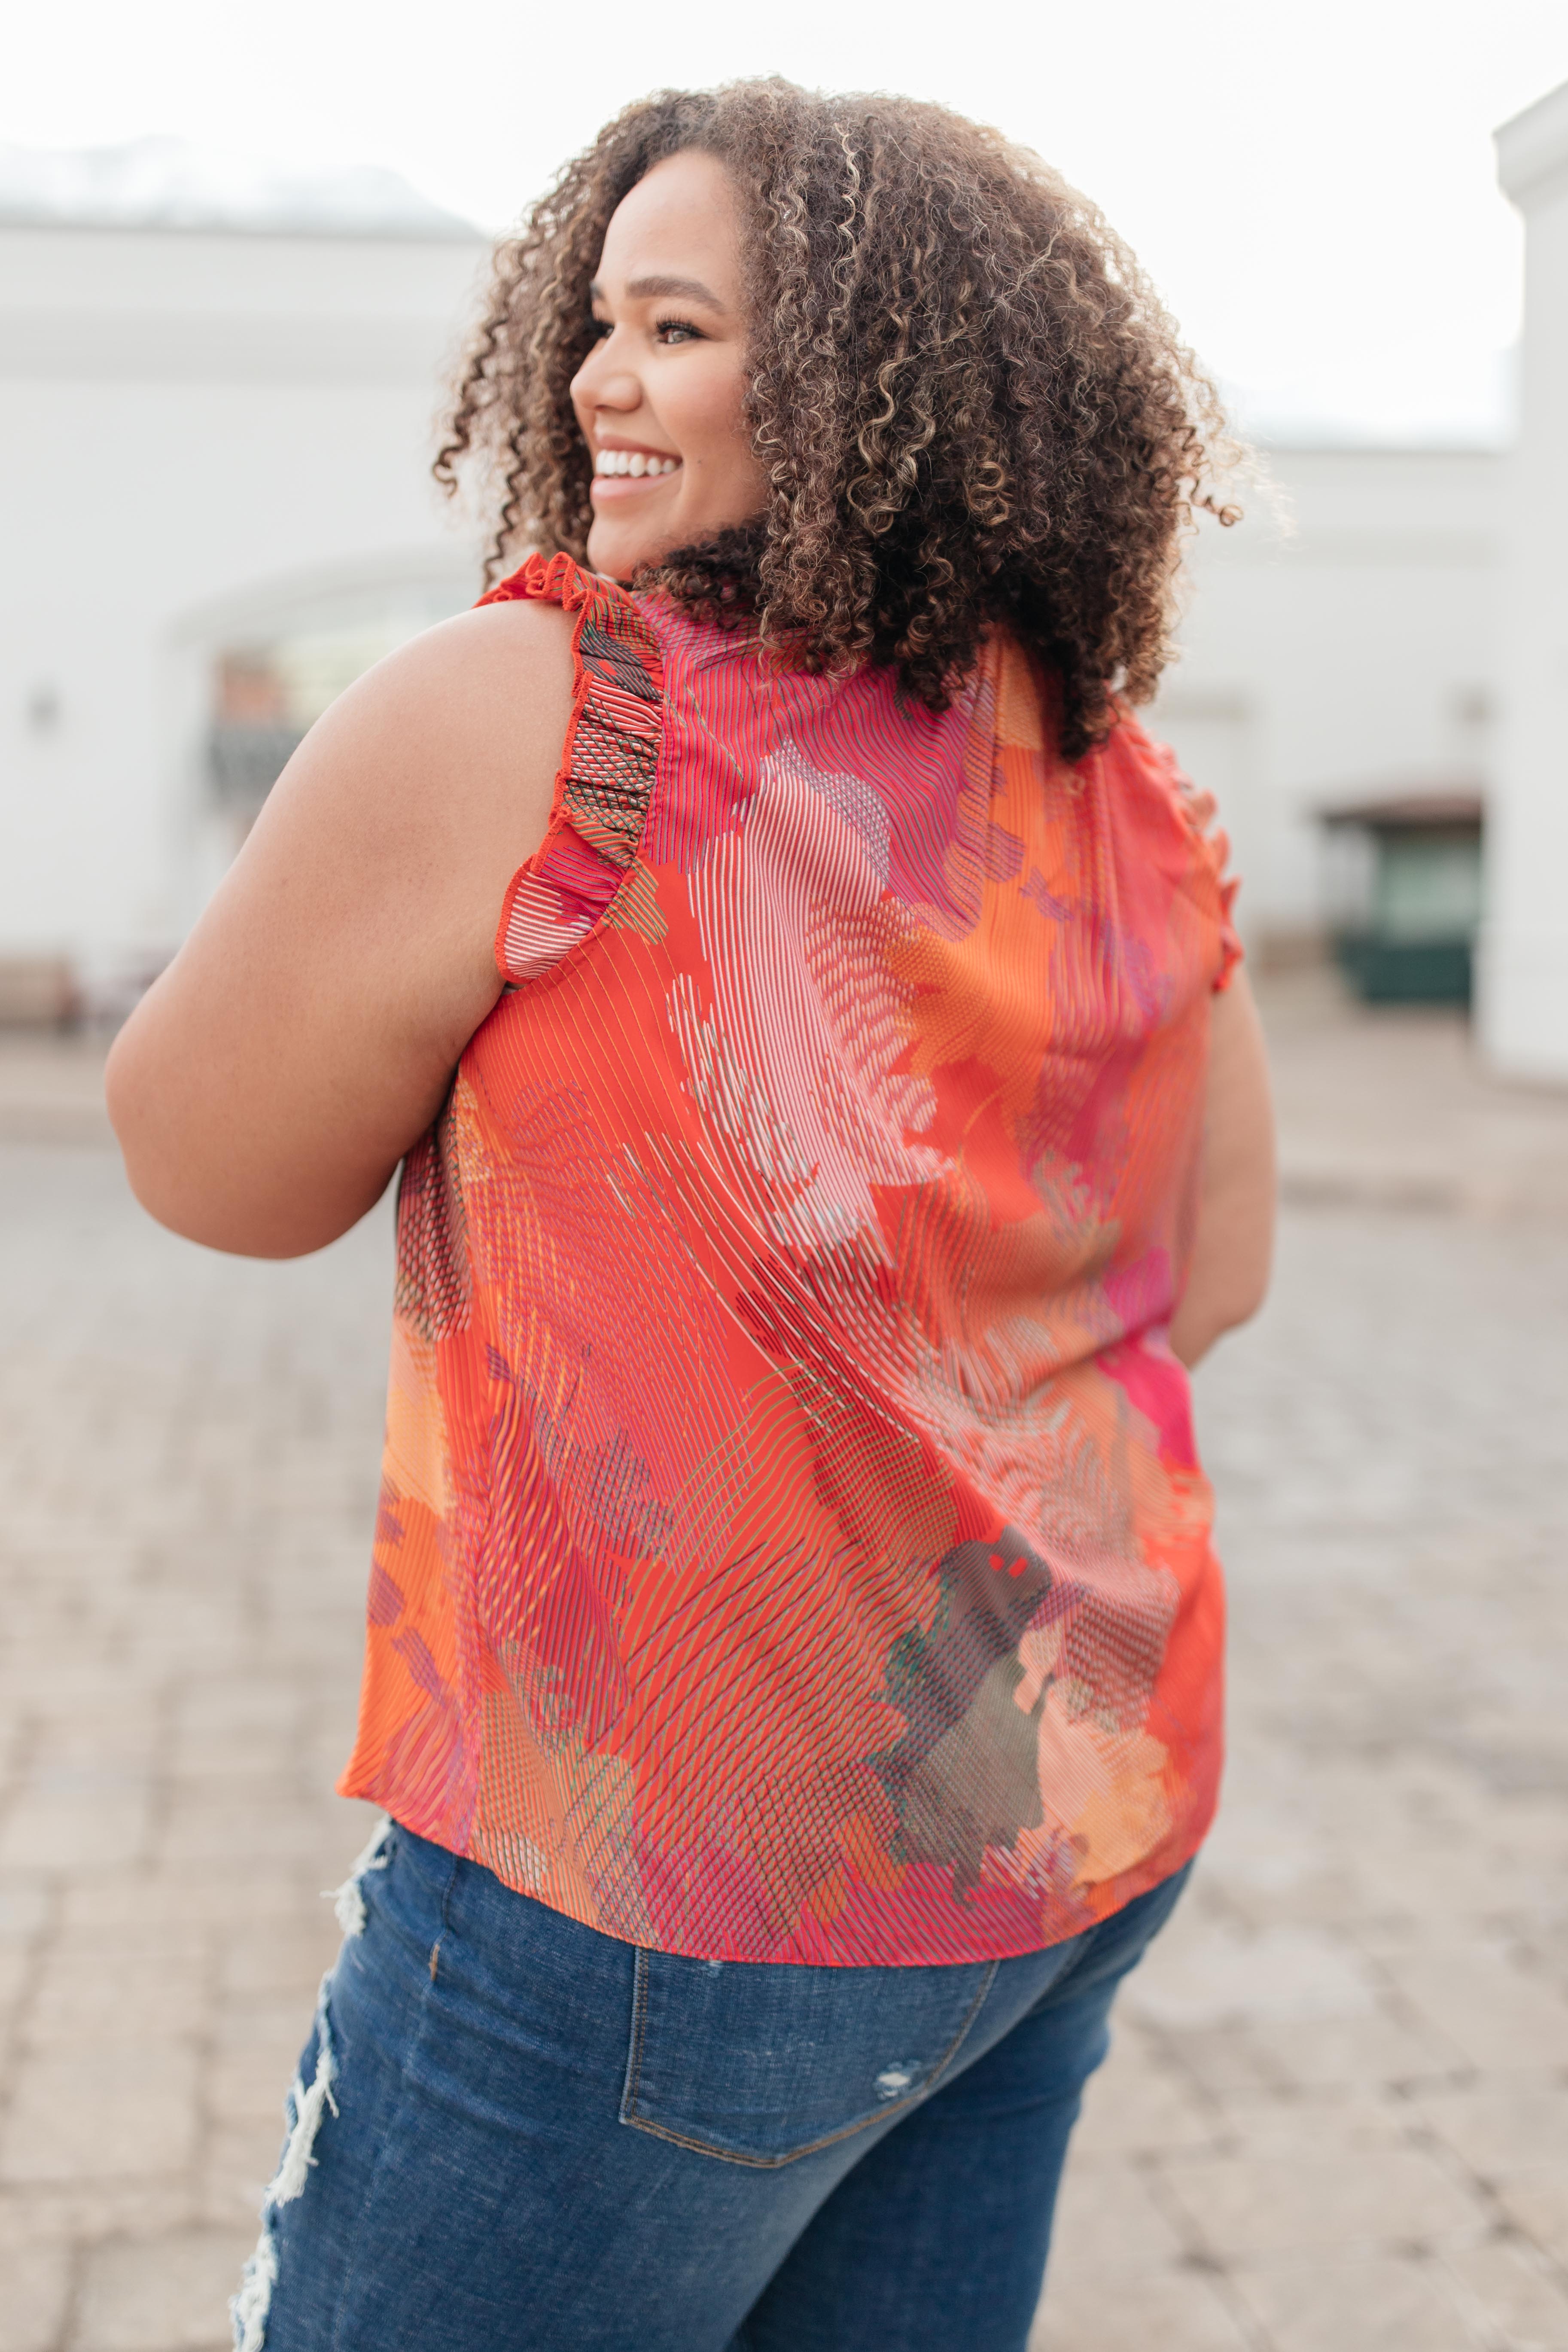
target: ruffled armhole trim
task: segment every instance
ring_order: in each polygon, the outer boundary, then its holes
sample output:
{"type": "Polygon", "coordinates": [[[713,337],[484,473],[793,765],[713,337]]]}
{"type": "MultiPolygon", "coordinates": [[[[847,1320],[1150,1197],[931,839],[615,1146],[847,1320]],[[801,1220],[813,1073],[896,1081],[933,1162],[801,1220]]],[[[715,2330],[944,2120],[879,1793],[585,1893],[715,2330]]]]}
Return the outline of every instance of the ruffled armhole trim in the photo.
{"type": "Polygon", "coordinates": [[[534,556],[478,602],[546,601],[574,615],[574,698],[547,829],[540,847],[513,877],[503,902],[494,946],[502,978],[516,985],[551,971],[599,928],[633,874],[650,809],[661,737],[663,674],[658,640],[637,606],[624,591],[560,555],[534,556]]]}
{"type": "Polygon", "coordinates": [[[1231,851],[1227,834],[1215,824],[1218,805],[1213,794],[1196,786],[1181,767],[1170,747],[1146,736],[1171,785],[1178,806],[1188,829],[1200,868],[1212,886],[1215,896],[1219,947],[1218,966],[1212,984],[1215,993],[1225,992],[1244,958],[1244,949],[1235,923],[1234,909],[1240,878],[1229,873],[1231,851]]]}

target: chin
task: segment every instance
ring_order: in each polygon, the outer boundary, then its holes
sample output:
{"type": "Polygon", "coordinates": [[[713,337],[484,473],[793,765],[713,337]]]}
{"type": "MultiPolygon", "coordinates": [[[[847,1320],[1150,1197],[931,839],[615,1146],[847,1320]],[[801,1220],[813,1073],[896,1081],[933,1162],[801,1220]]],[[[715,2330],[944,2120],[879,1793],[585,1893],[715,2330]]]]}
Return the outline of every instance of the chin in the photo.
{"type": "Polygon", "coordinates": [[[616,530],[605,530],[596,525],[588,533],[586,551],[589,567],[603,575],[626,583],[640,566],[657,560],[661,549],[656,542],[635,541],[616,530]]]}

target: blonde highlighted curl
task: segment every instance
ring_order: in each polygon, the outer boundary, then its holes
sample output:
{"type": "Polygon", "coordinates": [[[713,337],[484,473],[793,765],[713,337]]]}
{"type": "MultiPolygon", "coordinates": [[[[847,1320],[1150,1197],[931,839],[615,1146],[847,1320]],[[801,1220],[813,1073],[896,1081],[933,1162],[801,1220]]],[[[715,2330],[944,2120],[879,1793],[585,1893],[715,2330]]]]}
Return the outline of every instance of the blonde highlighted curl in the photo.
{"type": "Polygon", "coordinates": [[[492,488],[489,575],[530,545],[585,558],[591,468],[568,389],[595,340],[588,289],[615,207],[657,162],[692,148],[726,165],[740,198],[752,374],[746,410],[768,491],[757,521],[668,556],[637,583],[723,626],[747,622],[810,670],[891,664],[910,697],[941,709],[971,667],[988,625],[1005,621],[1060,679],[1062,752],[1071,760],[1105,733],[1114,696],[1148,700],[1167,658],[1182,541],[1198,509],[1236,520],[1217,485],[1237,461],[1215,396],[1129,252],[1095,208],[1031,153],[940,107],[880,95],[824,96],[771,79],[699,93],[662,92],[626,109],[564,172],[497,256],[488,311],[464,365],[435,473],[449,490],[471,462],[492,488]]]}

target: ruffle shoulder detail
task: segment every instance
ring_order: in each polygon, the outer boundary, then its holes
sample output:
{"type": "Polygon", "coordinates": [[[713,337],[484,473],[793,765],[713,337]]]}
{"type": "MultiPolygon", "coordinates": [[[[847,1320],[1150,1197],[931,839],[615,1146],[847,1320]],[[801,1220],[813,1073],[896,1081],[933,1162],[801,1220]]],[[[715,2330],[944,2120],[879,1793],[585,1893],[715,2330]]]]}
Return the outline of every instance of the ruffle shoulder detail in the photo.
{"type": "Polygon", "coordinates": [[[1194,877],[1205,901],[1211,905],[1217,933],[1217,958],[1212,986],[1216,993],[1226,990],[1245,954],[1235,920],[1235,903],[1241,882],[1231,870],[1231,846],[1227,834],[1215,823],[1219,811],[1215,794],[1194,783],[1183,769],[1170,746],[1151,736],[1131,711],[1121,708],[1118,714],[1118,733],[1136,748],[1160,779],[1184,827],[1193,857],[1194,877]]]}
{"type": "Polygon", "coordinates": [[[662,729],[663,673],[658,641],[637,602],[619,586],[583,569],[564,554],[533,556],[479,601],[480,604],[532,600],[552,603],[574,617],[573,702],[545,840],[512,879],[503,903],[494,950],[502,977],[514,985],[538,977],[558,964],[600,926],[632,876],[651,806],[662,729]]]}

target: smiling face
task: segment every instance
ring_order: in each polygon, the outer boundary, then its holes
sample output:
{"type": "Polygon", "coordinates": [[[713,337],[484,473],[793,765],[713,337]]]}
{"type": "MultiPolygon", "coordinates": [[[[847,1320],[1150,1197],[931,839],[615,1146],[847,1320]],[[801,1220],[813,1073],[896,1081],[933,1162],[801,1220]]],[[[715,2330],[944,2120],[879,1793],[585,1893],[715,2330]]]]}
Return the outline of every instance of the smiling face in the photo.
{"type": "Polygon", "coordinates": [[[689,150],[659,163],[626,195],[609,222],[591,296],[601,335],[572,383],[572,402],[595,466],[587,556],[593,569],[620,580],[677,547],[703,541],[760,512],[766,489],[742,414],[747,383],[737,208],[729,176],[716,157],[689,150]]]}

